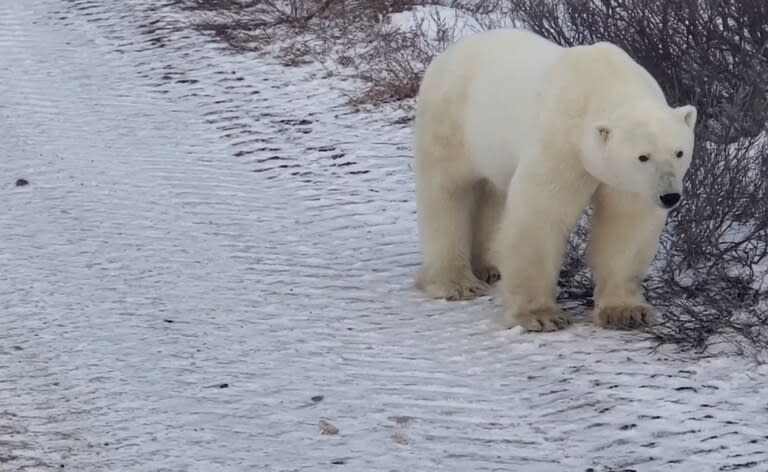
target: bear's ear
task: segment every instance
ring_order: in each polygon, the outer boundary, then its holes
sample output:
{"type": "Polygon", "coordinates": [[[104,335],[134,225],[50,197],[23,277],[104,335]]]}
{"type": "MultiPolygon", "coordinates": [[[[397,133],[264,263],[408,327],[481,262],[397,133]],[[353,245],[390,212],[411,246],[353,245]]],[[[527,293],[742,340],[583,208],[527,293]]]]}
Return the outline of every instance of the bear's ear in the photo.
{"type": "Polygon", "coordinates": [[[596,132],[598,137],[602,143],[606,143],[610,137],[611,131],[608,125],[600,123],[598,123],[595,127],[596,132]]]}
{"type": "Polygon", "coordinates": [[[682,118],[689,127],[689,128],[693,129],[696,122],[697,116],[697,110],[694,106],[690,105],[684,105],[674,109],[675,113],[682,118]]]}

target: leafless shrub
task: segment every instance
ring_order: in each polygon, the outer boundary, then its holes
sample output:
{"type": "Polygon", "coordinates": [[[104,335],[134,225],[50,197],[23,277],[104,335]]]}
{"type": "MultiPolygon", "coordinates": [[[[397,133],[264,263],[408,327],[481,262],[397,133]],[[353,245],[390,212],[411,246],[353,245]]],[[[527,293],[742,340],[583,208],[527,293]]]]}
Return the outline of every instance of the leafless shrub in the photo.
{"type": "MultiPolygon", "coordinates": [[[[328,72],[357,80],[360,85],[349,93],[351,102],[358,105],[398,102],[415,96],[424,70],[435,54],[454,40],[453,32],[456,26],[452,18],[440,18],[436,12],[428,18],[415,21],[412,29],[401,28],[389,22],[389,15],[401,12],[410,12],[416,7],[440,2],[424,0],[265,0],[258,1],[232,0],[177,0],[183,7],[199,12],[197,28],[209,32],[238,50],[265,51],[278,58],[286,65],[298,65],[312,62],[326,65],[328,72]]],[[[482,11],[481,7],[468,0],[468,11],[482,11]]],[[[447,1],[443,4],[459,3],[447,1]]]]}
{"type": "MultiPolygon", "coordinates": [[[[181,7],[198,13],[199,17],[196,26],[199,30],[208,31],[234,48],[240,50],[259,50],[268,46],[279,45],[294,37],[293,45],[299,45],[297,34],[303,38],[311,38],[314,24],[326,16],[338,14],[338,0],[332,0],[176,0],[181,7]]],[[[298,64],[310,61],[298,59],[299,55],[292,52],[291,57],[287,62],[298,64]]],[[[309,52],[309,48],[304,48],[304,55],[309,52]]]]}

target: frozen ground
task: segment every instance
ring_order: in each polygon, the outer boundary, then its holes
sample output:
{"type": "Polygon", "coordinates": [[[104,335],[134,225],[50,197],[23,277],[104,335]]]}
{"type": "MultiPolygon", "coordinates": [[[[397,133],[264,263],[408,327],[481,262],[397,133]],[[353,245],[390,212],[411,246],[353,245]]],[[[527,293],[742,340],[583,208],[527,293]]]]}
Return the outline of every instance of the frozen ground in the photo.
{"type": "Polygon", "coordinates": [[[327,82],[253,56],[235,55],[179,27],[185,15],[151,0],[19,0],[2,2],[0,21],[0,246],[0,470],[149,471],[547,471],[768,470],[768,372],[735,357],[687,362],[654,355],[631,335],[600,331],[582,321],[564,333],[542,335],[503,330],[492,321],[501,306],[492,299],[453,304],[423,300],[409,289],[418,261],[408,129],[392,125],[392,117],[351,114],[327,82]],[[337,435],[320,434],[321,419],[340,429],[337,435]],[[15,187],[17,178],[29,179],[29,186],[15,187]]]}

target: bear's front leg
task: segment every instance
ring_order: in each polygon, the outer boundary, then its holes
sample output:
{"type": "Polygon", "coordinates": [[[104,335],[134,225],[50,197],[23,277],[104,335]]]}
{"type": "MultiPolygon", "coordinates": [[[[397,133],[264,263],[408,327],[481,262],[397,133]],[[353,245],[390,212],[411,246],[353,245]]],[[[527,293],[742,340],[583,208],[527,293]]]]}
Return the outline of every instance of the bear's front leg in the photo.
{"type": "Polygon", "coordinates": [[[657,250],[659,238],[667,215],[666,211],[654,207],[637,196],[601,186],[595,194],[595,210],[587,256],[595,278],[595,308],[592,316],[595,323],[601,327],[613,329],[633,329],[656,323],[656,312],[645,300],[641,292],[641,284],[657,250]]]}
{"type": "Polygon", "coordinates": [[[540,161],[530,161],[517,170],[510,184],[500,230],[495,243],[496,256],[501,274],[500,285],[505,307],[504,324],[510,326],[519,325],[530,331],[553,331],[563,329],[570,324],[569,318],[556,306],[556,285],[570,232],[590,199],[597,185],[594,180],[579,169],[557,167],[546,169],[540,161]]]}

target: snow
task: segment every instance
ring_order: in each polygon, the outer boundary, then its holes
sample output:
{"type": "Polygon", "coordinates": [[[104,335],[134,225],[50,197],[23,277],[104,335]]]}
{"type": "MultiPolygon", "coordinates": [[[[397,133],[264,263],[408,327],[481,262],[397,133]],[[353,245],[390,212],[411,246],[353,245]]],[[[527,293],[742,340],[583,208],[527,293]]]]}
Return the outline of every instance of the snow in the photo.
{"type": "Polygon", "coordinates": [[[389,15],[389,20],[392,25],[404,31],[422,31],[427,40],[434,44],[440,44],[443,40],[443,35],[450,33],[451,39],[455,40],[472,33],[483,30],[482,25],[470,14],[460,9],[441,5],[428,5],[424,6],[418,6],[413,9],[389,15]]]}
{"type": "Polygon", "coordinates": [[[150,1],[27,0],[5,3],[0,12],[0,173],[5,181],[0,208],[0,322],[0,470],[152,471],[349,470],[485,471],[676,470],[759,470],[766,461],[766,368],[736,357],[684,360],[654,352],[634,334],[599,330],[581,318],[565,333],[535,334],[501,328],[494,320],[502,306],[493,298],[451,303],[423,299],[409,287],[419,262],[408,127],[392,125],[395,115],[351,113],[331,84],[309,68],[289,70],[262,56],[236,54],[186,28],[186,15],[169,4],[150,1]],[[30,185],[15,187],[17,178],[26,178],[30,185]]]}

